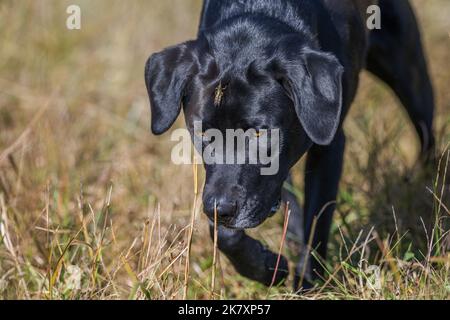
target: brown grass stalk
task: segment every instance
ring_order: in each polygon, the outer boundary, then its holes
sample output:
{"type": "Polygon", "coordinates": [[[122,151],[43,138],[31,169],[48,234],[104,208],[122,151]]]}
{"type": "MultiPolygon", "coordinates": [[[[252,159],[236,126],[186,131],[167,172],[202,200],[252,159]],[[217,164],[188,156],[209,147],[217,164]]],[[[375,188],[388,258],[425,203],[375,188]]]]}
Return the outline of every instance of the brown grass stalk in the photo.
{"type": "Polygon", "coordinates": [[[218,253],[217,251],[218,231],[217,219],[218,220],[217,206],[215,201],[214,208],[214,231],[213,252],[213,261],[212,265],[211,284],[211,289],[210,296],[212,300],[214,300],[216,276],[216,271],[217,257],[218,253]]]}
{"type": "Polygon", "coordinates": [[[198,166],[193,160],[194,190],[194,201],[192,209],[191,216],[190,225],[188,230],[187,247],[186,260],[184,274],[183,296],[183,300],[186,300],[187,298],[189,280],[190,266],[190,260],[192,241],[195,219],[196,212],[198,199],[198,166]]]}
{"type": "Polygon", "coordinates": [[[271,283],[269,287],[269,291],[273,286],[275,282],[277,273],[278,272],[279,264],[281,260],[282,252],[284,245],[287,233],[288,225],[291,211],[289,209],[289,202],[287,202],[285,208],[284,221],[282,237],[280,243],[277,260],[271,283]]]}

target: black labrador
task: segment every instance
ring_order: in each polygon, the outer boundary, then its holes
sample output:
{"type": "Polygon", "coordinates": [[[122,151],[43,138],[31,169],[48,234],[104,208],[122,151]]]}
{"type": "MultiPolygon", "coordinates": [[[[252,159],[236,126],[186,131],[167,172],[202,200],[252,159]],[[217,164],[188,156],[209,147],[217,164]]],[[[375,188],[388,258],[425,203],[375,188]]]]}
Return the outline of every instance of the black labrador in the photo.
{"type": "MultiPolygon", "coordinates": [[[[434,98],[416,19],[408,0],[205,0],[197,39],[168,48],[151,56],[146,64],[145,77],[150,100],[152,117],[151,125],[153,134],[162,134],[171,127],[183,108],[187,126],[193,138],[200,133],[194,132],[194,121],[200,121],[205,130],[212,128],[223,131],[230,128],[279,128],[280,140],[279,160],[280,166],[277,174],[264,176],[253,165],[239,164],[205,164],[206,180],[203,195],[204,211],[212,222],[216,207],[219,224],[217,245],[242,275],[267,285],[271,284],[277,257],[259,242],[246,235],[244,229],[256,227],[274,213],[281,198],[290,202],[291,218],[289,230],[305,244],[312,231],[312,247],[321,258],[326,258],[327,243],[343,164],[345,137],[342,126],[356,93],[361,71],[365,68],[390,86],[405,107],[419,135],[424,159],[434,150],[433,124],[434,98]],[[282,189],[291,168],[306,152],[305,200],[303,213],[293,194],[282,189]],[[381,10],[381,29],[369,30],[366,23],[367,9],[371,5],[378,5],[381,10]]],[[[288,262],[283,256],[274,283],[280,283],[288,276],[288,262]]],[[[314,276],[319,276],[324,272],[319,261],[310,257],[307,270],[314,276]]],[[[303,266],[297,265],[296,286],[303,266]]]]}

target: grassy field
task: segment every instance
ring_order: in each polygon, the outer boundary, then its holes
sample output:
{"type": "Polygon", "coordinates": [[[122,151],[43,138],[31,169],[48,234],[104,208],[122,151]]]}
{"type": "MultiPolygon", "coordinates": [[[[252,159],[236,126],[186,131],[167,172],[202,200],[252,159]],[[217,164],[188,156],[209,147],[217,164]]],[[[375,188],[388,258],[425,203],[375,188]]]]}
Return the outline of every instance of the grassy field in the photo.
{"type": "MultiPolygon", "coordinates": [[[[24,1],[2,0],[0,7],[0,299],[174,299],[187,298],[357,299],[450,299],[450,239],[448,235],[450,196],[447,168],[450,152],[450,74],[448,66],[450,59],[450,2],[446,0],[413,1],[421,24],[437,98],[436,130],[441,161],[439,170],[423,171],[417,163],[418,141],[409,121],[390,90],[365,73],[357,99],[345,125],[348,136],[345,166],[330,243],[329,276],[307,295],[295,295],[290,289],[291,279],[286,287],[268,289],[238,276],[224,256],[220,256],[216,274],[215,292],[211,292],[213,246],[208,234],[206,218],[201,212],[200,195],[195,195],[193,167],[173,165],[170,160],[171,143],[168,134],[157,138],[149,133],[149,107],[143,79],[144,62],[150,54],[166,46],[195,37],[201,4],[200,0],[81,1],[24,1]],[[78,3],[82,10],[82,30],[70,31],[65,28],[66,6],[78,3]],[[191,214],[195,214],[188,278],[185,282],[191,214]]],[[[283,218],[281,213],[251,233],[277,252],[281,239],[283,218]]],[[[302,201],[302,161],[294,173],[298,197],[302,201]]],[[[200,185],[204,174],[199,170],[200,185]]],[[[180,118],[177,127],[184,125],[180,118]]]]}

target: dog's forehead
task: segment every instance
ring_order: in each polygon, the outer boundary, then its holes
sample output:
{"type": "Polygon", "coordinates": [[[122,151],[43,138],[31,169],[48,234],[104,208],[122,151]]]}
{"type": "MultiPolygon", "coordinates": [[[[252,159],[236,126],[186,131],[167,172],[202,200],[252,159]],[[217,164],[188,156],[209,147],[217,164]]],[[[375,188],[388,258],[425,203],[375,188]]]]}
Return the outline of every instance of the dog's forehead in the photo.
{"type": "Polygon", "coordinates": [[[189,124],[199,121],[213,125],[218,127],[222,126],[229,127],[238,126],[242,124],[259,126],[265,122],[274,122],[280,117],[279,113],[282,113],[283,108],[276,108],[274,104],[284,101],[284,92],[279,85],[274,84],[275,81],[264,75],[258,77],[254,75],[249,76],[248,68],[236,69],[225,72],[213,78],[202,78],[197,80],[192,88],[192,96],[185,110],[186,118],[189,124]]]}

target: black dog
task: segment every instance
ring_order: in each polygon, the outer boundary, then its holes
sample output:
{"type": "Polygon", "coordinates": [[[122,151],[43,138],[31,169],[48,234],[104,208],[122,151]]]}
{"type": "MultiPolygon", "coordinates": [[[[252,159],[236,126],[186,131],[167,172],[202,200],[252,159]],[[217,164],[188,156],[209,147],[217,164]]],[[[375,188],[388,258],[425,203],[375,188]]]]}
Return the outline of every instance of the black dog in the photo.
{"type": "MultiPolygon", "coordinates": [[[[275,211],[282,194],[284,200],[290,201],[292,213],[289,230],[305,241],[310,238],[313,223],[316,219],[312,244],[318,255],[325,259],[329,232],[342,169],[345,140],[342,123],[356,94],[360,72],[365,68],[387,83],[397,95],[406,109],[420,137],[423,157],[432,153],[434,142],[432,127],[434,106],[433,95],[415,16],[408,0],[206,0],[204,4],[198,38],[152,55],[147,62],[145,76],[151,104],[153,134],[161,134],[168,130],[177,118],[183,106],[187,126],[193,137],[198,134],[193,128],[194,121],[201,121],[204,129],[215,128],[222,131],[229,128],[280,128],[280,170],[274,176],[262,176],[255,165],[206,165],[206,183],[203,195],[204,211],[212,221],[216,205],[219,221],[218,245],[242,275],[267,285],[271,283],[277,256],[258,242],[245,234],[244,229],[258,226],[275,211]],[[292,166],[307,152],[304,216],[294,196],[282,189],[292,166]],[[382,14],[382,29],[370,31],[366,26],[367,7],[378,3],[382,14]]],[[[288,274],[287,260],[283,257],[275,283],[283,281],[288,274]]],[[[317,276],[323,271],[318,261],[311,258],[310,271],[317,276]]]]}

